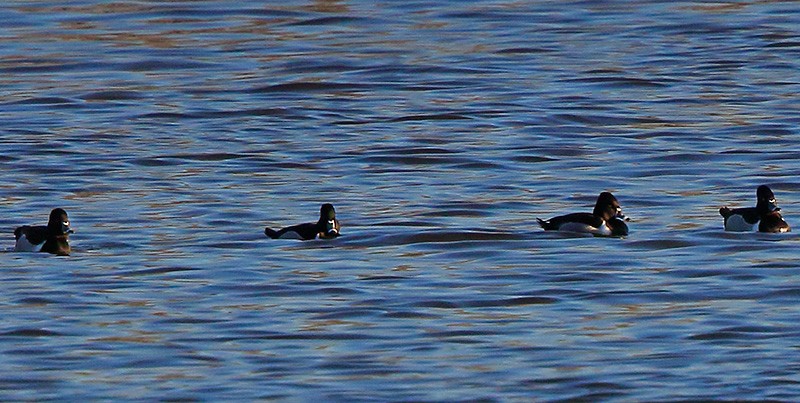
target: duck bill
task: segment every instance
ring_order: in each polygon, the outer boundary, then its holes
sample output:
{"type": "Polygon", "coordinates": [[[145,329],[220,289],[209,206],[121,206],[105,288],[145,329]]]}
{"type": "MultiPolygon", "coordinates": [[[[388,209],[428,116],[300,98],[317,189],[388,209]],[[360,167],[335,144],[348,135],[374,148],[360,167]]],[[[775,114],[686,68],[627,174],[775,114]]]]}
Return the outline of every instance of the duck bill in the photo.
{"type": "Polygon", "coordinates": [[[339,234],[338,230],[336,228],[335,221],[330,219],[327,223],[326,228],[326,233],[329,235],[333,235],[335,236],[339,234]]]}

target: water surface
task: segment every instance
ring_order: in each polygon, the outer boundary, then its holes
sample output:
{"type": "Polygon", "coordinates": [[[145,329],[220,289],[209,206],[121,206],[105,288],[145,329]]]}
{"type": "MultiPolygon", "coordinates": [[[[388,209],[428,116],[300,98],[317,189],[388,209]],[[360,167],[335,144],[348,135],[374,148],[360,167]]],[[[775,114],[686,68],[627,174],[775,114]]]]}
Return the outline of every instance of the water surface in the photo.
{"type": "Polygon", "coordinates": [[[800,91],[800,7],[785,1],[713,3],[669,2],[396,2],[333,1],[268,3],[252,1],[101,2],[7,1],[0,10],[0,169],[0,200],[5,240],[0,298],[0,399],[5,400],[78,400],[493,401],[738,399],[796,401],[800,396],[797,355],[800,268],[796,234],[724,234],[718,207],[754,205],[757,185],[771,185],[789,223],[800,227],[800,199],[797,95],[800,91]],[[633,221],[629,238],[572,237],[541,232],[534,219],[590,209],[601,190],[614,192],[633,221]],[[70,258],[10,252],[16,225],[40,223],[54,206],[67,208],[76,231],[70,258]],[[335,203],[344,235],[332,242],[273,241],[263,236],[263,227],[313,221],[323,202],[335,203]]]}

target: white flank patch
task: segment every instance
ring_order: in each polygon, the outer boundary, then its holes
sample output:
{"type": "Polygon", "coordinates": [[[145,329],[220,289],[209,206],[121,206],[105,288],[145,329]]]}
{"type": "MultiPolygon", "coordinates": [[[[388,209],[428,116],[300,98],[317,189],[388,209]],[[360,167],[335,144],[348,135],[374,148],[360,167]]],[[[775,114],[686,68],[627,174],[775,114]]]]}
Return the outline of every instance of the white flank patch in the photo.
{"type": "Polygon", "coordinates": [[[744,232],[751,232],[755,230],[756,224],[751,224],[745,221],[743,217],[737,214],[738,215],[733,215],[728,218],[725,223],[725,231],[744,232]]]}
{"type": "Polygon", "coordinates": [[[559,231],[579,233],[588,233],[598,235],[607,236],[611,235],[611,231],[607,225],[603,225],[599,228],[594,227],[586,224],[581,223],[577,223],[570,222],[561,225],[558,229],[559,231]]]}
{"type": "Polygon", "coordinates": [[[44,242],[38,245],[35,245],[29,242],[23,233],[16,242],[15,246],[14,251],[21,252],[40,252],[44,244],[44,242]]]}

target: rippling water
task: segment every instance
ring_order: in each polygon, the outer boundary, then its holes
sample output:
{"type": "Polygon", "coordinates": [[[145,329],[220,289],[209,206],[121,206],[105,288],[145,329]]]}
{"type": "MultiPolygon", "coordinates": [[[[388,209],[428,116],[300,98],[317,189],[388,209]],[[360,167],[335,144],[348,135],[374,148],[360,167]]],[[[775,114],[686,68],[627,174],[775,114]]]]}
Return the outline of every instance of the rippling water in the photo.
{"type": "Polygon", "coordinates": [[[0,168],[1,225],[6,236],[0,296],[0,400],[119,400],[460,401],[744,399],[800,400],[799,325],[800,268],[796,234],[724,234],[718,207],[753,205],[758,184],[771,185],[789,223],[800,229],[800,150],[797,146],[800,82],[800,7],[791,1],[731,2],[410,2],[328,1],[266,4],[256,1],[105,2],[9,1],[0,6],[0,168]],[[541,232],[534,218],[590,210],[599,192],[614,191],[632,221],[627,239],[569,237],[541,232]],[[53,206],[66,207],[76,231],[70,258],[11,252],[15,226],[43,222],[53,206]],[[262,228],[314,220],[322,202],[335,203],[345,236],[330,242],[269,241],[262,228]]]}

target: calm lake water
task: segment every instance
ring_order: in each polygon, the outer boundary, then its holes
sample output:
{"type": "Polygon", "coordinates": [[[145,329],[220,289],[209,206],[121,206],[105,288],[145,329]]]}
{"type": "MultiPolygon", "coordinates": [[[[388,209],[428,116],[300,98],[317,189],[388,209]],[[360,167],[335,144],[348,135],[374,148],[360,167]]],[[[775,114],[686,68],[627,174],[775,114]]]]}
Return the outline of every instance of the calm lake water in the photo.
{"type": "Polygon", "coordinates": [[[800,4],[788,1],[683,2],[345,1],[289,2],[7,1],[0,8],[0,191],[2,240],[0,295],[0,401],[45,400],[512,401],[800,400],[800,180],[800,103],[800,4]],[[591,209],[600,191],[613,191],[632,220],[625,239],[563,236],[540,231],[534,219],[591,209]],[[719,206],[753,206],[757,185],[770,184],[795,232],[781,235],[723,233],[719,206]],[[65,207],[75,230],[71,258],[11,252],[15,226],[45,222],[51,207],[65,207]],[[344,236],[331,242],[267,240],[262,228],[314,221],[323,202],[335,203],[344,236]]]}

